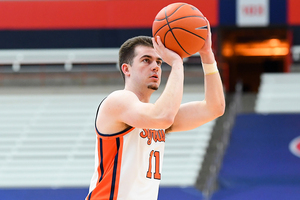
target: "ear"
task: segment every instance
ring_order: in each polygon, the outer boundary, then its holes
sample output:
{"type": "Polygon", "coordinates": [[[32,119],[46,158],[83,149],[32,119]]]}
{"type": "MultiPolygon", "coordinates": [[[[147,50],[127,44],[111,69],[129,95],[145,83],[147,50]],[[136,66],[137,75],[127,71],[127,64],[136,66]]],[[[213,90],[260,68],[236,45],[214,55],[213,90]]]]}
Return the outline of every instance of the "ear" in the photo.
{"type": "Polygon", "coordinates": [[[129,64],[123,63],[121,67],[123,74],[124,72],[125,77],[128,76],[130,76],[130,68],[131,66],[129,64]]]}

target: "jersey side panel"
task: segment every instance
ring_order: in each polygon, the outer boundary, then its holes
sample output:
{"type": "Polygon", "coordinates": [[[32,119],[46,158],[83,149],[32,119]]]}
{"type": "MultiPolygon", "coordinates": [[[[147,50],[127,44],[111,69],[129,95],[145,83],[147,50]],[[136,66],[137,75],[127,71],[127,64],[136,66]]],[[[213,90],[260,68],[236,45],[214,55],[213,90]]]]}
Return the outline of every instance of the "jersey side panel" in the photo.
{"type": "Polygon", "coordinates": [[[122,154],[123,140],[122,138],[102,139],[101,137],[97,137],[98,141],[98,161],[99,161],[97,170],[98,176],[97,174],[98,179],[96,184],[93,189],[88,196],[88,200],[99,199],[104,199],[115,200],[117,197],[119,183],[120,169],[121,162],[120,161],[122,154]]]}

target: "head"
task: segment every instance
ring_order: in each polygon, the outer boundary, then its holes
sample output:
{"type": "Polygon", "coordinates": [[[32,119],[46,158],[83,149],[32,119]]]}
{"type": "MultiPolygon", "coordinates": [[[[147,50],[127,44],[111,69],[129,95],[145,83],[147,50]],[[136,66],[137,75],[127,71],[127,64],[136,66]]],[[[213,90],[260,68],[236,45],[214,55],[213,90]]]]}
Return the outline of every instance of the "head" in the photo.
{"type": "MultiPolygon", "coordinates": [[[[137,56],[148,56],[152,57],[149,59],[156,59],[154,63],[160,67],[162,61],[160,57],[155,53],[151,37],[145,36],[139,36],[129,39],[125,42],[123,44],[120,48],[119,53],[119,69],[123,78],[126,84],[126,76],[124,73],[124,66],[129,66],[130,68],[134,67],[134,61],[138,63],[137,56]],[[145,52],[146,53],[140,55],[141,51],[145,52]],[[152,55],[147,55],[150,54],[152,55]]],[[[151,86],[147,88],[154,89],[158,89],[156,87],[150,88],[153,86],[151,86]]],[[[160,78],[160,71],[159,73],[159,80],[160,78]]]]}
{"type": "Polygon", "coordinates": [[[133,59],[135,56],[135,49],[136,47],[141,45],[142,46],[152,47],[153,49],[153,44],[151,38],[152,37],[144,36],[136,36],[138,37],[131,38],[124,42],[120,48],[119,53],[119,69],[124,80],[125,82],[125,76],[122,70],[122,66],[124,63],[132,65],[133,61],[133,59]]]}

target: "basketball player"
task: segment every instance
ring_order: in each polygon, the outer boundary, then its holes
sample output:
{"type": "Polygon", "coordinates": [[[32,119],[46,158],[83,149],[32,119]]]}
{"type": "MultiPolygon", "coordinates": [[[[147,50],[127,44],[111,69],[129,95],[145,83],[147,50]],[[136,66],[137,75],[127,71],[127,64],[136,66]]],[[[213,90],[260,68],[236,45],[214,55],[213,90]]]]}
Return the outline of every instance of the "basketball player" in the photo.
{"type": "Polygon", "coordinates": [[[85,200],[155,200],[158,196],[159,183],[162,177],[162,164],[166,139],[165,134],[171,132],[185,131],[195,128],[216,118],[223,114],[225,105],[222,84],[212,49],[210,28],[208,27],[208,37],[203,48],[199,51],[203,64],[205,76],[205,100],[181,104],[183,92],[184,69],[182,58],[174,52],[164,47],[159,37],[154,39],[146,36],[141,36],[130,39],[121,46],[119,53],[119,66],[125,81],[125,88],[110,94],[101,103],[98,109],[95,122],[97,138],[95,161],[95,171],[91,181],[89,193],[85,200]],[[164,91],[155,103],[149,103],[151,94],[158,89],[161,79],[161,66],[163,60],[172,67],[164,91]]]}

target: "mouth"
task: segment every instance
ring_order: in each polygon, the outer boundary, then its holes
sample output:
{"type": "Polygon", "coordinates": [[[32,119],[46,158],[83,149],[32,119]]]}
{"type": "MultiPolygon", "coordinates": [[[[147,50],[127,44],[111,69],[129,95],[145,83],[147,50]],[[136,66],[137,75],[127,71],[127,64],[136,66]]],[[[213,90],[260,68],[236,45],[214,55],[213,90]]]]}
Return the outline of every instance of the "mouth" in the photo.
{"type": "Polygon", "coordinates": [[[150,76],[150,78],[153,78],[158,79],[159,78],[157,74],[152,74],[154,75],[150,76]]]}
{"type": "Polygon", "coordinates": [[[156,81],[160,80],[159,79],[158,75],[154,74],[155,75],[150,76],[150,80],[151,79],[156,82],[156,81]]]}

